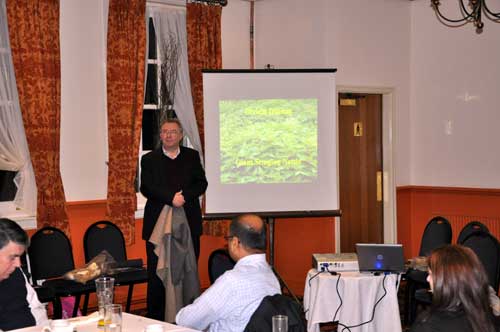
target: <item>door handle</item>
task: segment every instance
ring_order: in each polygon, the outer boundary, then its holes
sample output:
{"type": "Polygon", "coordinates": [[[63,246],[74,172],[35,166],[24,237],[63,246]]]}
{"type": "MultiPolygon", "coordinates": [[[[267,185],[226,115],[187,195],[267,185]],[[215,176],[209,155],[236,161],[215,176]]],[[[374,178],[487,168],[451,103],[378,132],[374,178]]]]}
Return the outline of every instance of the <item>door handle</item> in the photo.
{"type": "Polygon", "coordinates": [[[377,188],[376,193],[376,198],[377,202],[381,202],[382,200],[382,171],[377,171],[376,174],[376,184],[377,188]]]}

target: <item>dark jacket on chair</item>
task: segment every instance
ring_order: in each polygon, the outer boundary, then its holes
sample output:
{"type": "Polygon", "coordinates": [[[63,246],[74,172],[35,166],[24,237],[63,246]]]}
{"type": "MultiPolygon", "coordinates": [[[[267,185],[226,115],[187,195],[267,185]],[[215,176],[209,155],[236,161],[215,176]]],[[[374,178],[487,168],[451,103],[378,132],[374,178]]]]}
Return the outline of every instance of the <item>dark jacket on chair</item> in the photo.
{"type": "Polygon", "coordinates": [[[303,312],[300,305],[288,297],[280,294],[278,294],[271,296],[266,296],[252,316],[244,331],[245,332],[272,332],[272,317],[275,315],[286,315],[288,318],[288,332],[306,332],[306,326],[303,317],[303,312]]]}

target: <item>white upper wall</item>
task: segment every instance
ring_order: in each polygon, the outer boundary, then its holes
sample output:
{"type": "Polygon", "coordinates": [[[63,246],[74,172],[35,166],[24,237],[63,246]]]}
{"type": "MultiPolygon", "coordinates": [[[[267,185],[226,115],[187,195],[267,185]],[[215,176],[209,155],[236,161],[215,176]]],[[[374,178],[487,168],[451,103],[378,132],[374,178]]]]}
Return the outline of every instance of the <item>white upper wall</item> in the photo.
{"type": "MultiPolygon", "coordinates": [[[[269,63],[278,68],[338,68],[337,85],[344,86],[394,89],[394,109],[396,185],[422,185],[500,188],[500,153],[496,152],[494,144],[500,141],[500,133],[495,127],[500,121],[500,95],[497,90],[500,85],[500,25],[487,21],[483,35],[477,35],[470,25],[455,29],[444,27],[437,20],[427,0],[412,1],[398,0],[264,0],[255,2],[255,50],[256,68],[262,68],[269,63]],[[451,135],[445,134],[445,124],[451,122],[451,135]]],[[[61,67],[62,74],[61,145],[61,169],[67,201],[103,199],[107,196],[107,153],[106,132],[104,30],[102,0],[63,0],[61,4],[61,67]]],[[[223,9],[222,26],[223,68],[249,68],[249,2],[240,0],[229,0],[229,5],[223,9]]]]}
{"type": "MultiPolygon", "coordinates": [[[[471,23],[459,28],[446,27],[438,21],[429,5],[429,1],[412,1],[411,54],[411,77],[412,87],[411,110],[411,147],[412,159],[410,184],[419,185],[500,188],[500,154],[499,150],[500,134],[498,127],[500,122],[500,24],[485,19],[485,26],[482,34],[477,35],[471,23]]],[[[458,2],[452,1],[449,8],[442,8],[450,17],[459,18],[458,2]]]]}
{"type": "MultiPolygon", "coordinates": [[[[409,184],[410,169],[409,164],[409,116],[410,2],[398,0],[316,0],[312,1],[296,0],[264,0],[255,2],[255,48],[256,68],[264,68],[266,64],[274,65],[276,69],[291,68],[337,68],[337,85],[342,86],[379,88],[393,88],[395,99],[395,130],[397,134],[395,138],[396,184],[409,184]]],[[[239,0],[230,0],[228,7],[223,10],[223,68],[249,68],[249,57],[241,54],[249,54],[248,28],[249,16],[249,6],[247,2],[239,0]],[[234,25],[228,25],[229,21],[238,24],[236,29],[234,25]],[[236,15],[243,15],[238,20],[236,15]],[[236,49],[240,50],[236,53],[232,53],[236,49]],[[242,30],[241,25],[247,26],[242,30]]]]}

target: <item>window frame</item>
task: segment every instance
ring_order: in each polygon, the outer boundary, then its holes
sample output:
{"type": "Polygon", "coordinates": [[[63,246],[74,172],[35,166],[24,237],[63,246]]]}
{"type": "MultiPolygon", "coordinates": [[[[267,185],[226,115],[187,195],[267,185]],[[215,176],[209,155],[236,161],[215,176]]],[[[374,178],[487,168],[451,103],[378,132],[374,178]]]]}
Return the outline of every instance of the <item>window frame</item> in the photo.
{"type": "MultiPolygon", "coordinates": [[[[153,150],[143,150],[143,134],[142,123],[141,125],[141,132],[138,156],[138,167],[137,178],[138,190],[136,193],[137,200],[137,204],[135,214],[135,218],[139,219],[143,218],[144,212],[144,208],[147,200],[140,191],[140,184],[141,166],[140,162],[142,157],[153,150]]],[[[148,68],[150,64],[156,65],[156,78],[157,82],[156,87],[156,95],[159,96],[160,90],[160,74],[159,69],[161,65],[161,60],[159,57],[159,47],[157,42],[155,43],[156,49],[156,59],[149,59],[149,40],[148,44],[148,48],[146,51],[147,57],[145,69],[147,74],[148,68]]],[[[147,84],[147,75],[146,77],[144,90],[143,112],[148,111],[154,111],[158,110],[159,106],[159,99],[157,96],[157,104],[147,104],[145,103],[147,84]]],[[[151,15],[147,18],[148,20],[147,25],[148,29],[147,34],[150,34],[149,27],[149,23],[152,22],[152,17],[151,15]]],[[[156,32],[155,34],[155,42],[156,40],[156,32]]]]}
{"type": "MultiPolygon", "coordinates": [[[[14,200],[9,201],[4,201],[0,202],[0,209],[1,213],[0,217],[4,218],[8,218],[15,221],[25,230],[36,229],[36,210],[34,214],[32,214],[27,212],[18,207],[14,204],[14,200]]],[[[7,48],[0,47],[0,53],[5,54],[10,54],[7,48]]],[[[12,103],[12,100],[0,100],[0,103],[12,103]]],[[[16,195],[18,189],[16,186],[16,195]]]]}

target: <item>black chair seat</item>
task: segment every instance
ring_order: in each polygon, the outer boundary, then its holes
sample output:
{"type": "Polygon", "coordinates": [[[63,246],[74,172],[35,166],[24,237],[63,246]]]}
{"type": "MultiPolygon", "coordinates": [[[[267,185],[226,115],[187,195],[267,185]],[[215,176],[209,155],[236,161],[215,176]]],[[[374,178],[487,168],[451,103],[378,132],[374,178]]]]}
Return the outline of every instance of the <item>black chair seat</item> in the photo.
{"type": "Polygon", "coordinates": [[[40,302],[45,303],[52,301],[55,297],[56,295],[53,289],[48,287],[42,286],[36,286],[32,288],[35,290],[35,291],[40,302]]]}
{"type": "Polygon", "coordinates": [[[215,249],[210,255],[208,261],[208,270],[210,283],[213,284],[218,277],[223,274],[227,271],[233,269],[236,263],[234,261],[230,256],[227,249],[215,249]]]}
{"type": "Polygon", "coordinates": [[[422,303],[423,304],[428,305],[432,304],[432,293],[427,289],[417,289],[415,293],[415,298],[418,303],[422,303]]]}
{"type": "Polygon", "coordinates": [[[112,274],[108,275],[115,278],[115,285],[127,285],[147,282],[148,277],[147,274],[147,270],[143,268],[126,268],[130,270],[112,274]]]}
{"type": "Polygon", "coordinates": [[[38,298],[41,303],[46,303],[51,302],[53,305],[53,319],[61,319],[62,317],[62,307],[60,299],[56,294],[52,288],[41,286],[33,286],[38,298]]]}
{"type": "Polygon", "coordinates": [[[84,284],[72,280],[60,279],[50,279],[52,280],[47,280],[42,283],[42,286],[51,289],[54,294],[58,296],[70,296],[80,294],[84,294],[88,293],[95,292],[95,283],[93,279],[84,284]]]}
{"type": "Polygon", "coordinates": [[[425,287],[429,287],[427,280],[428,272],[415,269],[410,269],[406,272],[405,276],[407,279],[411,279],[414,282],[419,283],[424,285],[421,285],[425,287]]]}

